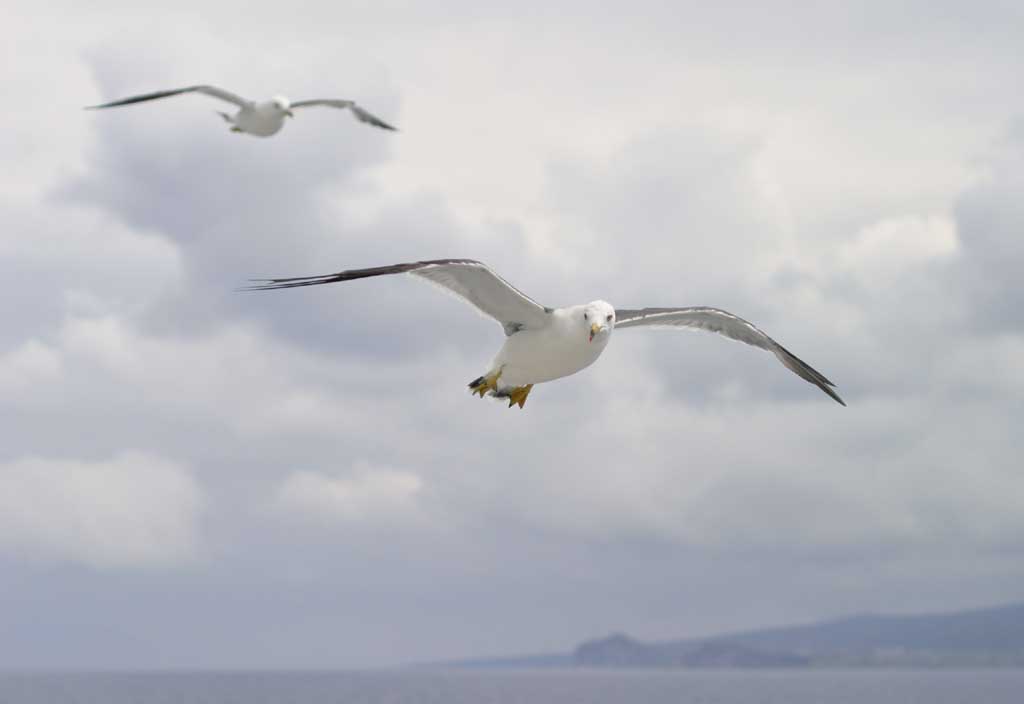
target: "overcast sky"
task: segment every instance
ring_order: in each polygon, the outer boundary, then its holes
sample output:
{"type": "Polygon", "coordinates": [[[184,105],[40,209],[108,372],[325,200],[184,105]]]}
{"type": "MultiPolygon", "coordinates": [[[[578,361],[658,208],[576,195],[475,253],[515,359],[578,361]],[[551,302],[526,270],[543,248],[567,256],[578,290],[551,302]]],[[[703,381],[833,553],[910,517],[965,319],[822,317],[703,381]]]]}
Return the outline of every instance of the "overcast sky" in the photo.
{"type": "Polygon", "coordinates": [[[1024,13],[1019,2],[797,3],[492,3],[332,2],[279,4],[181,1],[165,11],[134,3],[14,2],[0,9],[0,155],[0,667],[348,667],[571,648],[580,640],[620,629],[644,640],[681,637],[871,611],[951,610],[1024,599],[1024,480],[1019,457],[1024,400],[1024,93],[1020,89],[1024,13]],[[524,411],[470,397],[465,384],[483,371],[504,337],[498,325],[410,278],[386,278],[307,290],[242,295],[234,290],[250,277],[309,274],[443,256],[482,258],[538,301],[554,306],[603,298],[619,306],[716,305],[752,320],[839,385],[844,409],[760,351],[714,336],[659,330],[621,330],[593,368],[534,390],[524,411]],[[351,97],[402,131],[374,131],[333,110],[303,111],[271,140],[231,134],[203,95],[92,114],[82,105],[196,83],[214,83],[249,97],[351,97]]]}

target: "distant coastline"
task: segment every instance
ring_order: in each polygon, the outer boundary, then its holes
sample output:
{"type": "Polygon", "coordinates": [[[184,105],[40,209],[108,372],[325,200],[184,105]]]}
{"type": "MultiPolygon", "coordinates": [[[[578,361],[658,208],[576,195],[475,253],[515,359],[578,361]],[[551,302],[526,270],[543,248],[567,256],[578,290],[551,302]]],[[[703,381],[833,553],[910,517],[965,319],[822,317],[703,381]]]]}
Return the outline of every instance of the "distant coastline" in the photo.
{"type": "Polygon", "coordinates": [[[434,667],[489,669],[530,668],[830,668],[890,668],[894,667],[939,668],[1024,668],[1024,603],[940,614],[902,615],[866,614],[812,624],[754,630],[711,637],[660,642],[644,642],[619,633],[581,643],[570,653],[470,659],[428,665],[434,667]]]}

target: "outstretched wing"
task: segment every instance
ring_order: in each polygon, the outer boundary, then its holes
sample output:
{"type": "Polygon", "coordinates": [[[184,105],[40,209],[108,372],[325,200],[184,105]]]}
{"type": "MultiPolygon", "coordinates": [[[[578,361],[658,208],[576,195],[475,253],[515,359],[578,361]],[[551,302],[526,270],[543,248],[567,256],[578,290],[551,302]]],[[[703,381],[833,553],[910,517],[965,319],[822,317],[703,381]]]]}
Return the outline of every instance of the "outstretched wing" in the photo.
{"type": "Polygon", "coordinates": [[[359,106],[353,101],[349,100],[333,99],[311,99],[294,102],[290,105],[292,109],[311,106],[324,106],[333,107],[341,109],[349,109],[358,120],[364,123],[380,128],[388,130],[397,131],[396,128],[373,115],[359,106]]]}
{"type": "Polygon", "coordinates": [[[514,287],[481,262],[469,259],[442,259],[399,264],[363,269],[348,270],[326,275],[318,276],[254,280],[255,284],[244,290],[268,290],[301,287],[347,281],[378,276],[407,273],[440,286],[474,306],[480,311],[498,321],[509,336],[523,329],[538,329],[549,324],[551,310],[539,304],[514,287]]]}
{"type": "Polygon", "coordinates": [[[226,90],[210,85],[196,85],[183,88],[149,93],[130,97],[107,103],[88,107],[85,109],[99,109],[126,105],[160,99],[188,93],[200,93],[232,103],[241,108],[248,106],[250,102],[226,90]]]}
{"type": "Polygon", "coordinates": [[[718,333],[735,340],[772,352],[783,365],[802,378],[818,387],[841,405],[846,405],[834,390],[833,383],[748,321],[722,310],[708,307],[688,307],[680,308],[616,309],[616,329],[640,326],[683,327],[718,333]]]}

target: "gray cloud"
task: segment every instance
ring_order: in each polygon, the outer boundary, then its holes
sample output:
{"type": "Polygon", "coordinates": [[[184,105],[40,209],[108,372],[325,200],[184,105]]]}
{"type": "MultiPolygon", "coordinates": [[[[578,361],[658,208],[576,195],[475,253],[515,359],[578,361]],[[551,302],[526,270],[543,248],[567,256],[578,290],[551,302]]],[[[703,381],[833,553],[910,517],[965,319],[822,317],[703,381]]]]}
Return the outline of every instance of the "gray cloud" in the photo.
{"type": "Polygon", "coordinates": [[[30,457],[0,466],[0,522],[4,547],[40,559],[65,559],[97,567],[168,566],[198,558],[198,519],[204,503],[202,493],[187,471],[170,460],[129,451],[105,462],[87,463],[30,457]]]}
{"type": "Polygon", "coordinates": [[[1024,240],[1021,236],[1021,224],[1024,220],[1024,209],[1018,196],[1024,186],[1024,123],[1017,121],[996,147],[996,154],[985,177],[958,200],[955,210],[959,235],[963,246],[961,259],[955,270],[956,283],[966,297],[968,324],[990,333],[998,333],[1011,329],[1019,330],[1024,322],[1019,274],[1024,263],[1024,240]]]}

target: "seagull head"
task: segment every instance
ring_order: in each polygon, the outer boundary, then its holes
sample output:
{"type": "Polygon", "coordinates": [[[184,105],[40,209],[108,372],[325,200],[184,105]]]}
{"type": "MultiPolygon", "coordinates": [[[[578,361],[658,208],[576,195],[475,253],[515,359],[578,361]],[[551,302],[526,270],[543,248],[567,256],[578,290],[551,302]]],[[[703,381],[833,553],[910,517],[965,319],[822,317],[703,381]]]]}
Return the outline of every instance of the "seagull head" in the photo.
{"type": "Polygon", "coordinates": [[[286,98],[282,96],[276,96],[270,101],[278,111],[289,117],[294,117],[291,107],[290,101],[286,98]]]}
{"type": "Polygon", "coordinates": [[[589,343],[599,339],[605,340],[614,328],[615,320],[615,309],[608,303],[598,299],[583,306],[580,322],[586,331],[589,343]]]}

